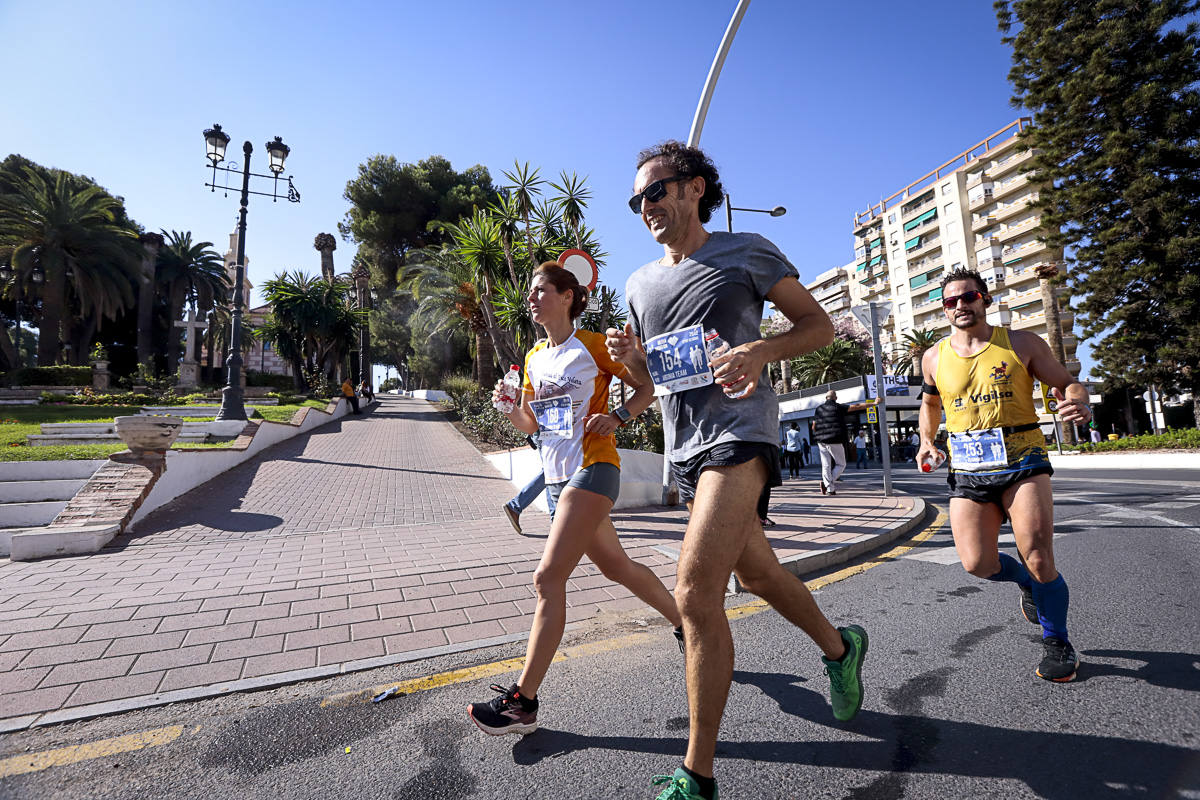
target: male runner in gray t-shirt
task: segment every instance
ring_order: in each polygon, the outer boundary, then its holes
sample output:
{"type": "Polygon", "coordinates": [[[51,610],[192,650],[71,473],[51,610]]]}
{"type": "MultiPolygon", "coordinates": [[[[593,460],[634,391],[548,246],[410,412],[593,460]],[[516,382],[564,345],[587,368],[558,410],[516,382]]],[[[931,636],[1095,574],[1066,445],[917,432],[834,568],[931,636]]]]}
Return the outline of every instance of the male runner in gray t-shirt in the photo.
{"type": "MultiPolygon", "coordinates": [[[[861,626],[834,628],[823,615],[801,580],[782,568],[764,535],[755,506],[763,487],[781,485],[777,446],[778,401],[765,379],[765,365],[815,350],[833,341],[833,327],[827,315],[798,280],[796,270],[772,243],[755,234],[708,233],[703,227],[724,197],[715,166],[699,149],[670,141],[640,153],[631,206],[664,249],[664,257],[637,270],[626,285],[631,320],[624,331],[608,330],[610,355],[644,378],[653,378],[642,342],[698,325],[714,329],[733,347],[729,354],[713,361],[715,384],[682,390],[663,397],[667,458],[691,513],[680,555],[675,593],[684,622],[690,726],[687,756],[660,797],[714,798],[713,762],[719,727],[732,677],[733,647],[723,596],[730,574],[809,635],[823,652],[835,716],[845,722],[856,714],[863,698],[860,671],[868,640],[861,626]],[[759,333],[764,300],[770,300],[794,325],[790,331],[764,340],[759,333]]],[[[659,371],[660,386],[669,379],[659,371]]]]}

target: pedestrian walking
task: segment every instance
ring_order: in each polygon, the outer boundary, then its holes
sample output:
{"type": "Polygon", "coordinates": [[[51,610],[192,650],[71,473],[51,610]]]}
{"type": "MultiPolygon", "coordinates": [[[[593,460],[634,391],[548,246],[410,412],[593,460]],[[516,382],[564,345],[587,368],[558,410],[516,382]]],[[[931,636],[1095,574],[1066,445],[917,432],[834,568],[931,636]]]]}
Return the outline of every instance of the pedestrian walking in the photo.
{"type": "Polygon", "coordinates": [[[790,477],[795,478],[799,476],[799,472],[803,438],[796,422],[791,422],[789,427],[785,434],[785,453],[790,477]]]}
{"type": "Polygon", "coordinates": [[[865,469],[868,465],[868,442],[866,434],[864,430],[860,429],[857,433],[854,440],[854,446],[856,450],[856,469],[865,469]]]}
{"type": "Polygon", "coordinates": [[[944,410],[952,460],[947,478],[950,488],[950,523],[957,552],[965,569],[980,578],[1018,584],[1023,617],[1042,628],[1043,657],[1034,671],[1041,679],[1067,683],[1076,676],[1079,659],[1068,637],[1067,618],[1070,592],[1057,568],[1053,548],[1053,500],[1050,477],[1053,473],[1032,399],[1034,378],[1051,387],[1059,402],[1058,413],[1065,423],[1085,423],[1091,420],[1087,390],[1055,358],[1046,342],[1035,334],[988,324],[985,310],[993,302],[986,283],[976,271],[960,269],[945,276],[941,283],[945,313],[952,326],[951,335],[926,352],[922,360],[923,382],[918,463],[935,463],[946,455],[936,448],[934,438],[944,410]],[[999,528],[1006,519],[1010,522],[1020,560],[998,551],[999,528]]]}
{"type": "MultiPolygon", "coordinates": [[[[619,492],[620,464],[613,434],[617,428],[644,411],[653,401],[653,386],[610,358],[602,334],[574,328],[574,321],[586,307],[587,293],[572,273],[549,261],[534,271],[527,299],[532,320],[546,330],[546,338],[539,340],[526,356],[522,401],[507,414],[514,426],[527,434],[539,433],[539,449],[546,482],[557,506],[546,545],[534,575],[537,603],[528,640],[525,663],[519,679],[509,687],[493,685],[498,697],[468,706],[470,719],[487,734],[529,733],[536,729],[540,687],[560,643],[566,621],[566,589],[568,578],[585,554],[606,578],[621,584],[672,622],[677,639],[683,635],[682,621],[673,596],[649,567],[631,560],[620,544],[609,514],[619,492]],[[623,380],[635,391],[623,406],[608,413],[608,388],[613,376],[623,380]]],[[[502,380],[493,391],[494,404],[504,390],[502,380]]]]}
{"type": "Polygon", "coordinates": [[[712,800],[718,796],[713,773],[715,747],[732,677],[734,643],[723,605],[730,573],[813,639],[823,654],[836,719],[850,720],[862,702],[861,665],[867,649],[867,634],[857,625],[834,629],[801,580],[782,568],[766,538],[755,508],[764,488],[782,485],[777,443],[778,400],[767,379],[766,365],[816,350],[834,339],[829,317],[798,280],[798,272],[772,243],[757,234],[708,233],[703,227],[724,197],[716,167],[701,150],[672,140],[640,153],[630,206],[664,250],[664,256],[639,268],[625,284],[630,320],[624,331],[608,330],[608,352],[640,379],[652,378],[661,390],[666,458],[690,513],[680,553],[675,594],[683,617],[690,735],[682,767],[653,781],[665,785],[659,800],[712,800]],[[712,361],[714,383],[696,386],[677,383],[662,351],[671,340],[713,328],[732,348],[712,361]],[[763,339],[759,330],[766,299],[793,323],[789,332],[763,339]],[[657,354],[648,360],[646,347],[657,354]]]}
{"type": "Polygon", "coordinates": [[[811,464],[811,445],[808,438],[804,438],[802,441],[801,457],[803,462],[802,466],[806,467],[811,464]]]}
{"type": "MultiPolygon", "coordinates": [[[[516,532],[522,535],[522,528],[520,522],[520,516],[524,509],[531,505],[546,488],[545,475],[543,470],[539,469],[536,475],[520,490],[516,496],[508,501],[502,508],[504,514],[516,532]]],[[[546,492],[548,511],[552,521],[554,516],[556,504],[552,493],[546,492]]],[[[527,442],[531,448],[538,451],[538,443],[537,434],[527,436],[527,442]]]]}
{"type": "Polygon", "coordinates": [[[357,395],[349,377],[346,377],[341,386],[342,395],[345,397],[352,408],[352,414],[361,414],[357,395]]]}
{"type": "Polygon", "coordinates": [[[825,401],[814,410],[813,435],[817,442],[821,460],[821,488],[822,494],[836,495],[836,484],[846,466],[847,422],[847,414],[867,407],[866,403],[850,405],[838,403],[836,391],[830,389],[825,396],[825,401]]]}

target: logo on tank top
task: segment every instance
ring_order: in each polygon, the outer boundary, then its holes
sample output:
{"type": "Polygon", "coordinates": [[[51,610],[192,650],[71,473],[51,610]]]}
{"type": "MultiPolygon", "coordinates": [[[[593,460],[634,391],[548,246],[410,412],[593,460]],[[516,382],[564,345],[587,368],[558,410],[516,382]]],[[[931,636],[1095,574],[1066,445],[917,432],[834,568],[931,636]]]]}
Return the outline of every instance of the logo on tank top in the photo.
{"type": "Polygon", "coordinates": [[[1002,361],[999,365],[992,368],[990,375],[991,380],[998,383],[1011,381],[1011,378],[1008,374],[1007,370],[1008,366],[1006,361],[1002,361]]]}

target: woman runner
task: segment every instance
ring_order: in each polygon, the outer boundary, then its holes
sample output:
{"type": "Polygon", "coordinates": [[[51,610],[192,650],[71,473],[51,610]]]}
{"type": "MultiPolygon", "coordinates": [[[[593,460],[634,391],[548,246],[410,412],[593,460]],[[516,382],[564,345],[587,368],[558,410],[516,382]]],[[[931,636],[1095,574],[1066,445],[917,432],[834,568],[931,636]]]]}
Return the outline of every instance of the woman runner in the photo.
{"type": "MultiPolygon", "coordinates": [[[[517,682],[509,687],[491,686],[500,696],[468,707],[469,716],[481,730],[492,735],[527,734],[537,729],[538,691],[560,642],[566,622],[566,584],[571,573],[585,554],[607,578],[623,585],[672,622],[677,640],[682,638],[682,620],[672,596],[651,569],[630,559],[620,544],[609,514],[619,490],[620,471],[613,433],[622,424],[642,412],[653,402],[653,385],[638,383],[626,367],[613,361],[607,352],[604,334],[574,328],[573,322],[585,309],[587,293],[572,273],[549,261],[535,270],[527,298],[533,321],[543,326],[547,335],[526,356],[523,400],[508,415],[514,426],[526,434],[538,433],[546,485],[558,504],[545,548],[533,579],[538,599],[528,643],[525,666],[517,682]],[[606,414],[610,380],[614,376],[625,381],[634,391],[624,406],[606,414]]],[[[497,400],[502,386],[498,382],[492,399],[497,400]]]]}

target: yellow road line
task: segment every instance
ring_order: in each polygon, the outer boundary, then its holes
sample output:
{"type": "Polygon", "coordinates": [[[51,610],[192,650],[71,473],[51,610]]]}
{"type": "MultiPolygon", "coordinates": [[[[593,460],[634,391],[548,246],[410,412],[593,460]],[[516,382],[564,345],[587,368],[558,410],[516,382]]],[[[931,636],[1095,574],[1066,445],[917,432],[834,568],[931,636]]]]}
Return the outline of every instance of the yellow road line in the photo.
{"type": "Polygon", "coordinates": [[[159,746],[169,743],[180,737],[184,730],[182,725],[175,725],[109,739],[36,753],[11,757],[0,761],[0,778],[9,777],[44,770],[51,767],[67,765],[87,760],[159,746]]]}
{"type": "MultiPolygon", "coordinates": [[[[408,680],[383,684],[368,688],[329,696],[322,700],[321,707],[349,705],[367,700],[391,688],[397,689],[397,694],[409,694],[449,685],[476,680],[519,670],[524,666],[524,656],[408,680]]],[[[940,511],[933,523],[925,530],[910,539],[908,544],[898,546],[862,564],[851,566],[806,583],[811,592],[900,557],[937,533],[946,522],[946,514],[940,511]]],[[[557,651],[552,663],[620,649],[645,640],[645,633],[637,633],[573,646],[557,651]]],[[[760,599],[726,610],[726,617],[731,620],[740,619],[768,609],[769,605],[760,599]]]]}

